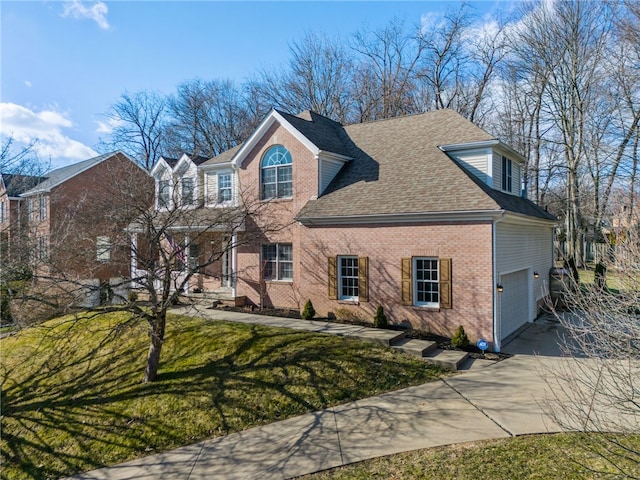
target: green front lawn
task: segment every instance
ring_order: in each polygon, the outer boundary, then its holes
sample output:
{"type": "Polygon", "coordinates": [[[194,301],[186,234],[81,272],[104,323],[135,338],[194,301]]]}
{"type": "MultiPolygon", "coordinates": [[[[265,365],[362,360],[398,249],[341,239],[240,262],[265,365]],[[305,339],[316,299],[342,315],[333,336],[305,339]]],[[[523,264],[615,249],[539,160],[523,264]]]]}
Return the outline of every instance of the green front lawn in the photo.
{"type": "Polygon", "coordinates": [[[139,323],[128,324],[123,314],[104,314],[93,318],[65,317],[21,332],[0,342],[2,436],[0,441],[3,478],[53,478],[116,463],[293,416],[317,409],[436,379],[443,375],[443,371],[418,360],[376,345],[332,336],[225,322],[207,322],[186,317],[170,317],[157,383],[141,384],[148,341],[145,326],[139,323]]]}
{"type": "Polygon", "coordinates": [[[454,445],[410,452],[378,458],[316,474],[304,476],[299,480],[391,480],[437,480],[448,479],[463,480],[494,479],[563,480],[640,478],[640,435],[628,436],[606,440],[599,434],[573,434],[535,435],[454,445]],[[621,439],[622,446],[616,446],[615,442],[621,439]]]}

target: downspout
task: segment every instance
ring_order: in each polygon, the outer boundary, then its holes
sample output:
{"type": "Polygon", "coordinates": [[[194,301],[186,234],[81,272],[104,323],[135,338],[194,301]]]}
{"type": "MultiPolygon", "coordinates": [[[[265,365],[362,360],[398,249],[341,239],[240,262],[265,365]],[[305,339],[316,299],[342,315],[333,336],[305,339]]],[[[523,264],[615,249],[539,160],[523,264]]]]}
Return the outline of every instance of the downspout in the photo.
{"type": "Polygon", "coordinates": [[[237,233],[234,229],[231,240],[232,244],[231,253],[231,279],[232,297],[236,299],[237,293],[236,277],[237,267],[237,233]]]}
{"type": "Polygon", "coordinates": [[[496,227],[498,223],[504,220],[504,212],[502,212],[499,218],[493,220],[492,225],[492,253],[493,275],[492,289],[493,295],[493,343],[495,352],[500,352],[500,344],[501,340],[498,331],[499,313],[497,308],[498,304],[497,297],[498,293],[496,287],[498,283],[497,261],[496,234],[497,229],[496,227]]]}

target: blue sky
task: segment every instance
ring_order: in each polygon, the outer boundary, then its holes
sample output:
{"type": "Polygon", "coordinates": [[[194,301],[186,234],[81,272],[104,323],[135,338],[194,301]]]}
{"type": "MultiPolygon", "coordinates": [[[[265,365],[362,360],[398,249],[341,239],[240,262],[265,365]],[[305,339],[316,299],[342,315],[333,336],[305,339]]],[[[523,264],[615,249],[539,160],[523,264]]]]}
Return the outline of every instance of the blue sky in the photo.
{"type": "MultiPolygon", "coordinates": [[[[409,23],[419,23],[424,16],[441,13],[448,7],[457,8],[458,3],[429,1],[423,2],[229,2],[207,1],[180,2],[160,1],[26,1],[14,2],[2,0],[0,4],[0,136],[13,135],[15,140],[25,142],[38,137],[38,152],[42,158],[58,165],[89,158],[105,131],[103,115],[122,93],[146,90],[173,93],[177,84],[190,79],[227,78],[241,82],[260,68],[274,68],[289,61],[289,44],[311,31],[347,37],[366,24],[374,28],[385,24],[394,17],[404,18],[409,23]]],[[[507,2],[472,2],[478,13],[486,14],[514,5],[507,2]]]]}

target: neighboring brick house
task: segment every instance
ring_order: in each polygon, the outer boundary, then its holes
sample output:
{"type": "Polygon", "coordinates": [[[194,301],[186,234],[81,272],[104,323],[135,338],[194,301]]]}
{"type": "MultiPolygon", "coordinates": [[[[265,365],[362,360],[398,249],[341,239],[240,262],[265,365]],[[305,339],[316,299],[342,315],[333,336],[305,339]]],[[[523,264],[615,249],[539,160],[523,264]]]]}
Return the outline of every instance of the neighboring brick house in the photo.
{"type": "Polygon", "coordinates": [[[31,248],[31,264],[40,277],[62,278],[74,281],[97,281],[103,283],[114,277],[128,277],[130,269],[130,247],[124,228],[138,212],[153,205],[153,182],[149,175],[129,157],[121,152],[113,152],[50,171],[37,185],[21,194],[26,215],[26,222],[31,248]]]}
{"type": "MultiPolygon", "coordinates": [[[[358,318],[371,321],[380,304],[391,322],[449,336],[462,324],[471,340],[487,339],[497,351],[505,338],[536,317],[547,292],[548,273],[553,265],[553,216],[521,196],[523,157],[503,143],[450,109],[368,123],[344,126],[309,111],[296,116],[272,110],[244,144],[196,166],[197,199],[194,208],[214,209],[253,199],[263,202],[262,214],[279,220],[284,227],[261,233],[239,233],[238,245],[227,257],[197,273],[191,285],[201,291],[245,297],[248,304],[300,309],[309,298],[320,315],[358,318]]],[[[167,161],[155,173],[158,193],[162,179],[159,171],[181,175],[167,161]]],[[[197,256],[206,255],[206,243],[194,247],[197,256]]],[[[184,249],[189,254],[189,233],[183,229],[184,249]]]]}
{"type": "Polygon", "coordinates": [[[16,174],[0,174],[0,259],[3,265],[8,266],[10,261],[12,265],[18,265],[28,260],[27,252],[24,247],[28,242],[27,213],[24,199],[20,197],[22,193],[34,187],[39,183],[45,180],[45,177],[16,174]]]}

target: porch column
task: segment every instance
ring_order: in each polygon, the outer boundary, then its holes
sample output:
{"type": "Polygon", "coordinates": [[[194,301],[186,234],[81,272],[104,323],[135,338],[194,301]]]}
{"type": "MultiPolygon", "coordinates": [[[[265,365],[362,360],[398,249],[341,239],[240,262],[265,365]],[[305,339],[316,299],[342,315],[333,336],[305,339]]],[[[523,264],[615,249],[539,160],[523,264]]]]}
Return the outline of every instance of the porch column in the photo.
{"type": "Polygon", "coordinates": [[[237,233],[234,231],[232,235],[232,239],[231,240],[232,244],[231,253],[231,280],[232,296],[235,298],[237,295],[236,272],[237,272],[237,233]]]}

